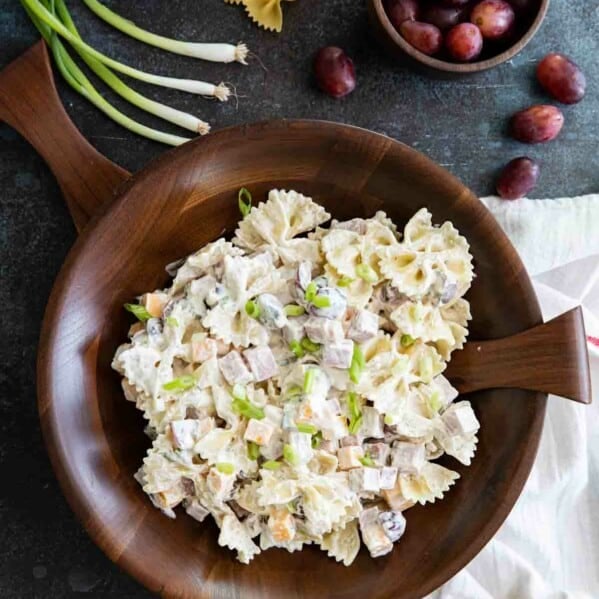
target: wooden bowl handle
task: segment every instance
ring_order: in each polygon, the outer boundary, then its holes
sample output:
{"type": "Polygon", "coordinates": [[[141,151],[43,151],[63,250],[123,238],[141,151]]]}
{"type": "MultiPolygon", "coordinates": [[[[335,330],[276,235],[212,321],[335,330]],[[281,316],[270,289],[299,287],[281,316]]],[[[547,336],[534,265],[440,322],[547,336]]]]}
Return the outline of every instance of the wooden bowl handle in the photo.
{"type": "Polygon", "coordinates": [[[87,142],[74,125],[65,111],[56,89],[45,42],[40,41],[6,67],[0,74],[0,118],[19,132],[37,151],[47,163],[57,179],[76,227],[80,231],[100,206],[113,198],[118,187],[130,177],[129,173],[103,156],[87,142]]]}
{"type": "Polygon", "coordinates": [[[454,353],[445,374],[461,393],[493,388],[520,388],[554,394],[585,404],[590,404],[592,400],[589,365],[585,331],[581,308],[577,307],[548,322],[507,338],[487,341],[469,341],[462,350],[454,353]]]}

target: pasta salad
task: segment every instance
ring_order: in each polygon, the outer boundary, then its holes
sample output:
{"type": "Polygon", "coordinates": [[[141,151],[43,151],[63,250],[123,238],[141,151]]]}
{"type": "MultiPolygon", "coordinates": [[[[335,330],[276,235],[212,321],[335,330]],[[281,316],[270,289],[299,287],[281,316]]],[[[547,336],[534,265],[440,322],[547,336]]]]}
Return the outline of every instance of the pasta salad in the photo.
{"type": "Polygon", "coordinates": [[[373,558],[389,553],[406,529],[405,510],[418,503],[436,502],[460,475],[434,461],[445,453],[468,466],[475,454],[479,424],[469,401],[456,401],[457,392],[442,374],[453,350],[463,347],[471,315],[465,295],[474,277],[468,242],[449,221],[435,227],[427,209],[418,210],[400,233],[383,212],[321,227],[331,216],[312,199],[294,191],[271,190],[266,201],[252,208],[241,192],[240,207],[244,215],[231,241],[220,238],[170,268],[172,286],[143,295],[138,303],[125,306],[139,319],[130,329],[130,341],[118,348],[112,365],[122,376],[123,394],[143,412],[152,444],[136,477],[154,505],[172,519],[178,505],[200,523],[210,514],[220,528],[218,543],[235,551],[240,562],[247,564],[262,550],[277,546],[292,552],[313,543],[347,566],[355,559],[362,541],[373,558]]]}

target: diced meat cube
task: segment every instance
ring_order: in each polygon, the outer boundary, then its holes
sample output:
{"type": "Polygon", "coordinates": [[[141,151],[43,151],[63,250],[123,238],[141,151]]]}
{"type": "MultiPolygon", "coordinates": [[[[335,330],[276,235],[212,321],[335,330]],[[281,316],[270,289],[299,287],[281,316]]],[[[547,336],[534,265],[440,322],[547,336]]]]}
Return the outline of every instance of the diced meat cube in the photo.
{"type": "Polygon", "coordinates": [[[202,363],[217,356],[217,341],[208,337],[202,338],[196,338],[192,339],[192,361],[198,363],[202,363]]]}
{"type": "Polygon", "coordinates": [[[379,509],[376,507],[372,507],[361,512],[359,516],[359,523],[362,540],[367,547],[370,553],[373,558],[387,554],[392,550],[393,544],[387,535],[382,525],[379,521],[379,509]]]}
{"type": "Polygon", "coordinates": [[[328,343],[323,346],[322,363],[325,366],[342,369],[348,369],[351,365],[354,346],[353,341],[345,339],[334,343],[328,343]]]}
{"type": "Polygon", "coordinates": [[[221,372],[226,381],[231,385],[238,384],[246,384],[252,380],[253,377],[238,351],[233,350],[218,360],[218,364],[221,372]]]}
{"type": "Polygon", "coordinates": [[[279,329],[285,326],[288,320],[285,314],[284,307],[281,301],[273,295],[265,293],[256,298],[256,302],[260,310],[259,320],[265,327],[273,329],[279,329]]]}
{"type": "Polygon", "coordinates": [[[446,377],[442,375],[438,375],[434,380],[434,382],[440,389],[442,393],[443,397],[443,402],[446,406],[455,400],[459,395],[458,390],[454,388],[446,377]]]}
{"type": "Polygon", "coordinates": [[[353,446],[357,446],[361,445],[361,441],[359,436],[354,434],[350,434],[345,436],[340,439],[340,446],[343,447],[353,446]]]}
{"type": "Polygon", "coordinates": [[[358,468],[362,466],[360,459],[364,457],[364,453],[362,447],[355,445],[342,447],[338,450],[337,454],[340,470],[349,470],[353,468],[358,468]]]}
{"type": "Polygon", "coordinates": [[[391,465],[397,467],[400,473],[418,473],[426,461],[426,454],[424,444],[418,444],[398,441],[393,444],[391,451],[391,465]]]}
{"type": "Polygon", "coordinates": [[[228,500],[232,491],[236,478],[236,473],[228,474],[219,471],[217,468],[213,467],[210,470],[206,478],[207,487],[213,495],[216,502],[222,502],[228,500]]]}
{"type": "Polygon", "coordinates": [[[306,335],[313,342],[324,344],[330,343],[342,340],[344,337],[344,333],[341,321],[327,318],[311,316],[311,317],[307,319],[304,326],[306,335]]]}
{"type": "Polygon", "coordinates": [[[165,306],[168,301],[169,297],[166,293],[158,292],[153,293],[148,293],[143,296],[143,304],[148,313],[153,317],[158,318],[162,316],[163,312],[165,306]]]}
{"type": "Polygon", "coordinates": [[[263,409],[265,414],[265,419],[271,423],[274,427],[280,428],[282,424],[283,418],[283,409],[277,406],[270,404],[266,404],[263,409]]]}
{"type": "Polygon", "coordinates": [[[185,450],[192,449],[199,437],[199,420],[173,420],[170,424],[170,433],[174,447],[185,450]]]}
{"type": "Polygon", "coordinates": [[[322,451],[328,452],[329,453],[336,454],[338,449],[338,445],[335,440],[327,439],[323,439],[320,444],[318,448],[322,451]]]}
{"type": "MultiPolygon", "coordinates": [[[[328,298],[329,302],[329,306],[321,308],[312,305],[310,311],[312,315],[334,320],[342,316],[346,309],[347,305],[347,299],[345,294],[342,290],[335,287],[320,287],[316,296],[323,298],[328,298]]],[[[318,280],[314,281],[318,284],[318,280]]]]}
{"type": "Polygon", "coordinates": [[[341,406],[339,400],[336,398],[326,399],[327,410],[328,408],[329,412],[336,415],[341,414],[341,406]]]}
{"type": "Polygon", "coordinates": [[[251,441],[261,446],[268,444],[275,430],[274,425],[265,419],[263,420],[249,419],[244,435],[244,439],[247,441],[251,441]]]}
{"type": "Polygon", "coordinates": [[[450,406],[441,416],[443,422],[449,434],[453,436],[462,435],[466,435],[474,433],[479,429],[480,425],[476,417],[472,408],[468,402],[459,402],[450,406]]]}
{"type": "Polygon", "coordinates": [[[363,310],[357,310],[351,322],[348,332],[348,337],[354,341],[360,343],[367,341],[376,335],[378,331],[379,319],[378,315],[367,310],[361,309],[363,310]]]}
{"type": "Polygon", "coordinates": [[[415,505],[413,501],[406,499],[401,492],[399,484],[396,482],[394,488],[390,489],[385,489],[381,491],[381,494],[391,509],[397,511],[403,511],[415,505]]]}
{"type": "Polygon", "coordinates": [[[389,538],[393,543],[398,541],[404,534],[406,527],[406,520],[401,511],[387,511],[385,512],[381,512],[378,517],[379,521],[389,538]]]}
{"type": "Polygon", "coordinates": [[[283,404],[283,410],[282,429],[290,429],[295,428],[296,421],[298,409],[298,403],[291,401],[289,401],[283,404]]]}
{"type": "Polygon", "coordinates": [[[220,339],[216,339],[217,347],[217,355],[219,356],[223,356],[227,354],[230,350],[230,344],[220,339]]]}
{"type": "Polygon", "coordinates": [[[390,490],[394,488],[397,480],[398,472],[398,468],[391,466],[384,466],[380,471],[380,488],[386,490],[390,490]]]}
{"type": "Polygon", "coordinates": [[[203,522],[203,520],[211,513],[197,500],[191,500],[186,506],[186,510],[187,514],[199,522],[203,522]]]}
{"type": "Polygon", "coordinates": [[[353,491],[358,493],[363,492],[379,492],[380,488],[380,474],[378,468],[365,467],[361,468],[355,468],[349,471],[349,481],[350,487],[353,491]]]}
{"type": "Polygon", "coordinates": [[[313,455],[313,450],[311,444],[312,436],[308,433],[291,430],[287,432],[287,441],[294,452],[297,461],[297,465],[303,465],[309,462],[313,455]]]}
{"type": "Polygon", "coordinates": [[[348,436],[348,430],[347,421],[345,417],[341,415],[334,415],[330,414],[326,420],[326,424],[321,428],[324,439],[336,441],[345,437],[348,436]]]}
{"type": "Polygon", "coordinates": [[[274,376],[277,372],[277,365],[273,354],[269,346],[260,346],[245,350],[243,354],[249,365],[255,381],[260,382],[268,379],[274,376]]]}
{"type": "Polygon", "coordinates": [[[287,322],[282,329],[283,336],[286,342],[290,343],[293,341],[300,342],[304,338],[305,334],[304,325],[307,320],[306,316],[287,318],[287,322]]]}
{"type": "Polygon", "coordinates": [[[389,452],[389,446],[385,443],[367,443],[363,445],[364,450],[366,455],[368,455],[374,462],[378,466],[385,466],[389,452]]]}
{"type": "Polygon", "coordinates": [[[362,414],[363,420],[360,429],[360,434],[367,438],[371,437],[374,438],[384,438],[383,421],[383,417],[374,407],[368,406],[364,406],[362,409],[362,414]]]}
{"type": "Polygon", "coordinates": [[[292,514],[286,509],[275,509],[271,514],[268,519],[267,525],[273,539],[277,543],[286,543],[294,539],[296,531],[295,521],[292,514]]]}

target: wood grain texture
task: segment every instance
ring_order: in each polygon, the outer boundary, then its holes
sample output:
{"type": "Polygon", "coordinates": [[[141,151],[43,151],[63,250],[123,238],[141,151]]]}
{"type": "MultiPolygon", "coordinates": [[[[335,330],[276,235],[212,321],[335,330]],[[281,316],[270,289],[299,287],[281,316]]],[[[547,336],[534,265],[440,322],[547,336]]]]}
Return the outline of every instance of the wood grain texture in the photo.
{"type": "Polygon", "coordinates": [[[452,62],[424,54],[408,43],[394,27],[387,16],[384,5],[384,0],[367,0],[369,17],[376,38],[387,52],[401,63],[406,63],[431,75],[446,78],[455,78],[473,74],[493,68],[513,58],[526,46],[538,31],[549,9],[550,0],[533,0],[530,14],[516,20],[517,29],[514,43],[505,50],[500,46],[486,42],[481,55],[476,61],[469,63],[452,62]]]}
{"type": "Polygon", "coordinates": [[[461,393],[469,393],[483,389],[496,388],[514,388],[534,390],[557,395],[585,404],[590,404],[592,400],[590,374],[587,353],[587,345],[582,310],[578,307],[548,322],[509,337],[493,340],[467,343],[464,349],[453,354],[446,375],[461,393]]]}
{"type": "Polygon", "coordinates": [[[115,197],[119,185],[130,177],[129,173],[96,151],[77,130],[63,108],[55,87],[45,43],[40,41],[3,70],[0,74],[0,118],[17,130],[30,142],[47,163],[57,179],[76,227],[80,231],[101,206],[115,197]]]}

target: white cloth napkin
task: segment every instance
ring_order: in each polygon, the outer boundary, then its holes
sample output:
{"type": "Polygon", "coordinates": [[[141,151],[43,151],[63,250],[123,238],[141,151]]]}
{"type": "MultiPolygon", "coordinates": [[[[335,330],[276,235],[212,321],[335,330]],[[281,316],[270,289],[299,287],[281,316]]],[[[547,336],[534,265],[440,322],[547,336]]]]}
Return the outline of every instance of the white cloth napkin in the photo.
{"type": "Polygon", "coordinates": [[[507,201],[492,197],[482,200],[495,216],[519,252],[533,280],[545,321],[577,305],[582,305],[590,353],[594,404],[590,406],[579,405],[555,396],[550,397],[539,451],[529,479],[511,514],[495,536],[472,562],[445,585],[430,595],[429,599],[593,599],[599,598],[599,194],[574,198],[507,201]]]}

